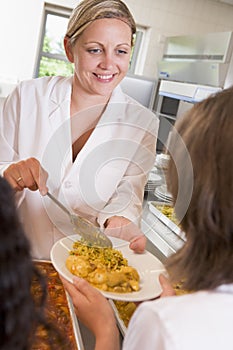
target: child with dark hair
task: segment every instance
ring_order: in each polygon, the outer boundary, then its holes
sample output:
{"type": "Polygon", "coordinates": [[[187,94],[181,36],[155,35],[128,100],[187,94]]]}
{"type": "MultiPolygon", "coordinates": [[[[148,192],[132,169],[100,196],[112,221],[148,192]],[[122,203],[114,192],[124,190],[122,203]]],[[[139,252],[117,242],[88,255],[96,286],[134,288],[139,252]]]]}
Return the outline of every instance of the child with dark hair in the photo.
{"type": "Polygon", "coordinates": [[[14,203],[14,193],[7,181],[0,177],[0,238],[1,242],[0,249],[0,315],[0,348],[8,350],[13,349],[27,349],[32,339],[32,335],[35,329],[38,316],[30,290],[32,278],[36,272],[32,261],[31,260],[29,243],[25,236],[19,221],[14,203]]]}
{"type": "MultiPolygon", "coordinates": [[[[14,192],[11,187],[5,179],[0,176],[0,279],[0,350],[24,350],[31,349],[34,342],[37,328],[41,325],[51,335],[51,339],[57,336],[62,343],[63,339],[53,326],[49,324],[44,315],[44,310],[46,299],[46,281],[34,264],[31,258],[29,242],[25,235],[18,217],[14,201],[14,192]],[[41,294],[40,298],[35,301],[31,291],[32,283],[34,278],[40,285],[41,294]]],[[[48,344],[52,350],[54,344],[48,344]]]]}

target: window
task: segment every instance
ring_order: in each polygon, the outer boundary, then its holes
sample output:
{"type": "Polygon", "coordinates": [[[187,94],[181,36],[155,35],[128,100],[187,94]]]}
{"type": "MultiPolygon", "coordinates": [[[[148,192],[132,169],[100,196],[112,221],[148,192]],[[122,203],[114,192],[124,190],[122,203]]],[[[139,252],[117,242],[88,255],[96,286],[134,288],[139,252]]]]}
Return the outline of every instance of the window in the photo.
{"type": "Polygon", "coordinates": [[[71,11],[59,9],[61,10],[46,7],[45,12],[43,30],[38,61],[35,75],[36,77],[57,75],[68,76],[72,75],[73,71],[73,66],[68,60],[66,56],[63,44],[63,41],[71,11]]]}
{"type": "MultiPolygon", "coordinates": [[[[71,10],[64,8],[50,6],[46,5],[45,8],[45,13],[39,53],[38,57],[38,61],[36,66],[35,77],[58,75],[65,76],[69,76],[73,74],[73,65],[67,60],[63,44],[63,41],[67,26],[71,10]]],[[[132,53],[130,65],[129,69],[129,73],[133,74],[135,73],[140,74],[140,73],[137,67],[141,66],[140,64],[140,60],[145,34],[145,28],[139,27],[136,34],[135,43],[132,53]]]]}
{"type": "Polygon", "coordinates": [[[137,26],[136,37],[131,65],[129,71],[131,73],[139,75],[143,75],[143,70],[145,63],[146,58],[149,44],[150,36],[150,29],[149,27],[137,26]]]}
{"type": "Polygon", "coordinates": [[[144,36],[144,29],[142,28],[137,28],[136,33],[135,41],[133,49],[130,63],[129,72],[130,73],[132,74],[137,73],[136,71],[138,64],[138,60],[141,50],[143,42],[144,36]]]}

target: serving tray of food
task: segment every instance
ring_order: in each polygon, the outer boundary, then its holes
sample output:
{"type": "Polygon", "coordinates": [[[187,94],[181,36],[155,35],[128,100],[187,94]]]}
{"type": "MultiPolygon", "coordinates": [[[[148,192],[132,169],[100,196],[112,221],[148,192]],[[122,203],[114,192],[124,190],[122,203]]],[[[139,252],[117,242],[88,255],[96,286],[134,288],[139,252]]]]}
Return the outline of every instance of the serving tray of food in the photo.
{"type": "MultiPolygon", "coordinates": [[[[54,268],[51,262],[46,260],[34,260],[34,263],[39,270],[45,277],[47,281],[47,299],[45,313],[47,318],[50,323],[55,325],[61,332],[64,336],[67,342],[67,349],[72,350],[83,350],[84,348],[78,323],[71,300],[64,288],[58,273],[54,268]]],[[[31,350],[45,350],[49,349],[47,339],[46,340],[47,335],[40,327],[37,332],[35,341],[31,350]]],[[[32,284],[32,292],[36,300],[41,296],[41,289],[37,279],[35,277],[32,284]]],[[[57,347],[59,349],[59,343],[57,347]]]]}
{"type": "Polygon", "coordinates": [[[149,210],[165,225],[184,241],[186,240],[184,232],[183,232],[179,226],[178,220],[177,220],[175,216],[174,209],[170,204],[157,201],[149,201],[148,204],[149,210]]]}
{"type": "Polygon", "coordinates": [[[130,301],[128,301],[109,300],[110,304],[112,307],[115,314],[119,330],[124,338],[128,325],[131,318],[136,309],[139,304],[135,302],[130,301]]]}

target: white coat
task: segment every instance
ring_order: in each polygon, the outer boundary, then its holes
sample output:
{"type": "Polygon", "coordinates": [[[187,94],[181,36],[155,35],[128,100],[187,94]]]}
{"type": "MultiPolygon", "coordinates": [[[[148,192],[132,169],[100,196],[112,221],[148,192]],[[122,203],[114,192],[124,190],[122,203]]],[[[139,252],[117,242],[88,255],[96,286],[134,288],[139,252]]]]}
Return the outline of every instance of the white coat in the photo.
{"type": "Polygon", "coordinates": [[[142,303],[138,308],[130,321],[122,349],[125,350],[136,350],[140,349],[147,350],[217,350],[221,349],[230,350],[233,348],[232,337],[233,311],[233,284],[229,284],[220,286],[214,290],[208,291],[201,291],[184,295],[168,297],[142,303]]]}
{"type": "MultiPolygon", "coordinates": [[[[96,127],[74,162],[72,160],[72,140],[80,136],[78,128],[79,123],[85,123],[85,111],[77,116],[77,122],[75,126],[75,136],[71,129],[70,106],[72,83],[72,78],[56,77],[45,77],[21,82],[5,102],[1,116],[0,167],[1,175],[10,163],[31,157],[38,159],[49,175],[48,183],[49,191],[59,198],[69,209],[87,218],[97,225],[103,226],[106,219],[114,215],[124,216],[139,224],[144,188],[148,173],[154,163],[156,139],[158,128],[158,120],[153,113],[123,93],[120,87],[116,88],[96,127]]],[[[20,216],[32,246],[32,257],[40,259],[48,259],[51,247],[56,240],[68,234],[73,234],[69,219],[47,196],[41,197],[39,191],[34,192],[26,189],[21,193],[17,193],[20,216]]]]}

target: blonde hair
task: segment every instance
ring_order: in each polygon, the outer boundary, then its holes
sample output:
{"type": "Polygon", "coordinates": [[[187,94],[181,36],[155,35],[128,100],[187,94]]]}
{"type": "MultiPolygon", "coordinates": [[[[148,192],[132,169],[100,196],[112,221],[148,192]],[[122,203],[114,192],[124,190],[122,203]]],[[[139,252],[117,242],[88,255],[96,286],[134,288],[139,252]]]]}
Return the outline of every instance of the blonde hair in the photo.
{"type": "Polygon", "coordinates": [[[89,25],[89,24],[98,19],[109,18],[113,18],[121,20],[127,24],[131,28],[132,36],[131,43],[133,46],[133,39],[136,32],[136,25],[134,19],[127,6],[120,0],[83,0],[73,10],[69,20],[66,35],[70,40],[70,44],[74,45],[77,39],[82,33],[89,25]]]}

